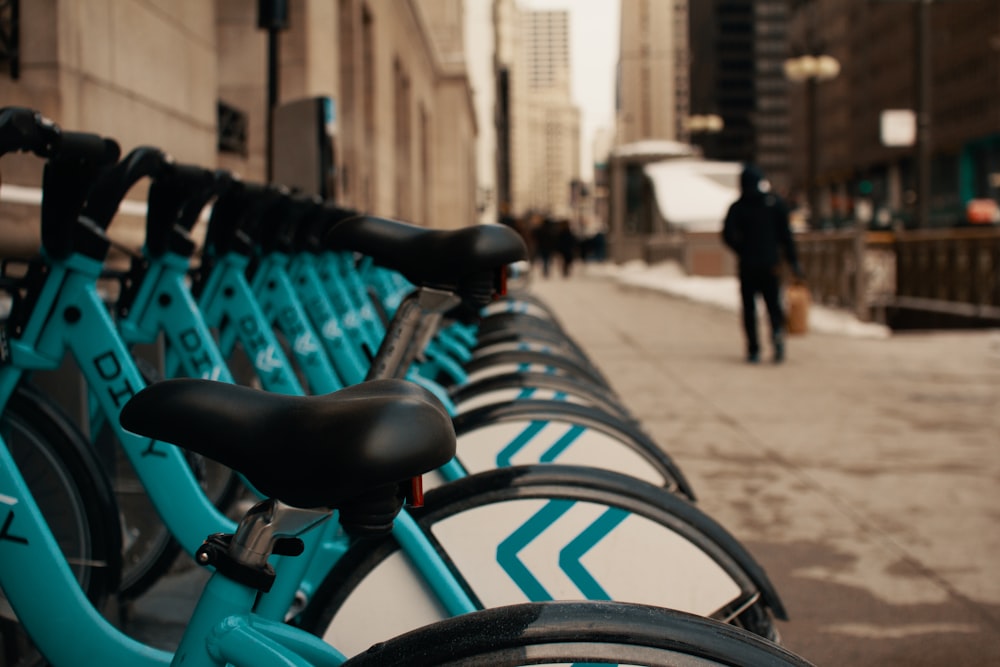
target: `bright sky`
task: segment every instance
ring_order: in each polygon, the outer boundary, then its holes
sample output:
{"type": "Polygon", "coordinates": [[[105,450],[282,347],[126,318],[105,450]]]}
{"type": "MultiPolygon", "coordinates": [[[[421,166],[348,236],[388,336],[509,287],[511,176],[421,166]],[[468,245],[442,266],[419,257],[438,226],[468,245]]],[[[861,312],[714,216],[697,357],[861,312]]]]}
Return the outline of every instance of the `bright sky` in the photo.
{"type": "Polygon", "coordinates": [[[582,130],[581,143],[582,163],[584,167],[583,178],[589,180],[592,175],[591,154],[595,131],[599,128],[614,129],[615,75],[619,49],[620,0],[517,0],[519,6],[525,9],[544,10],[568,10],[570,15],[570,55],[572,74],[572,94],[574,102],[580,107],[582,130]]]}

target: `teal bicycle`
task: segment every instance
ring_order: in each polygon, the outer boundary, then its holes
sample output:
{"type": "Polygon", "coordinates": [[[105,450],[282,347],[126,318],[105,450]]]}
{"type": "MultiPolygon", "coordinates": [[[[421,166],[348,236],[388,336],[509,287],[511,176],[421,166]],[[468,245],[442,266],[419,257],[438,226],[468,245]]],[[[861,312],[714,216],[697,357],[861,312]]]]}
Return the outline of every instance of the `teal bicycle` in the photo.
{"type": "MultiPolygon", "coordinates": [[[[122,404],[144,381],[131,363],[126,344],[118,337],[95,287],[107,243],[102,226],[94,218],[78,219],[72,211],[84,197],[79,182],[94,171],[92,163],[49,158],[46,170],[45,195],[56,193],[60,207],[43,206],[43,239],[55,239],[52,253],[23,284],[9,324],[11,360],[1,371],[7,387],[17,388],[31,362],[42,368],[57,364],[67,346],[78,357],[80,368],[93,370],[88,380],[114,423],[122,404]],[[59,174],[73,187],[63,191],[59,174]],[[80,192],[75,205],[66,192],[80,192]],[[87,329],[73,327],[87,322],[87,329]]],[[[431,527],[449,517],[449,526],[484,524],[480,508],[498,507],[504,493],[503,514],[526,524],[543,507],[548,518],[564,518],[570,508],[623,506],[623,499],[609,505],[607,498],[619,493],[636,511],[614,513],[617,529],[629,525],[668,528],[717,572],[738,571],[719,580],[735,582],[725,591],[736,603],[717,606],[718,613],[738,617],[760,600],[760,587],[737,566],[730,553],[745,553],[725,541],[706,519],[671,494],[656,490],[665,497],[654,503],[643,497],[645,486],[607,474],[588,488],[567,485],[564,498],[552,495],[557,467],[540,471],[512,469],[492,478],[509,480],[492,489],[493,501],[470,476],[463,498],[479,498],[473,508],[452,506],[442,514],[416,520],[401,514],[395,536],[414,563],[425,570],[419,579],[411,573],[411,581],[430,581],[450,592],[441,597],[447,613],[462,613],[483,605],[496,577],[481,575],[478,584],[467,569],[456,579],[455,565],[442,561],[441,553],[459,553],[442,534],[432,536],[431,527]],[[676,504],[670,524],[659,518],[652,508],[672,508],[676,504]]],[[[206,532],[231,532],[232,526],[205,498],[181,455],[163,443],[122,431],[120,437],[142,478],[172,531],[189,552],[195,555],[206,532]],[[200,538],[184,524],[202,527],[200,538]]],[[[258,604],[258,611],[278,621],[285,617],[296,595],[310,579],[315,587],[329,571],[328,582],[337,580],[329,566],[346,543],[333,539],[333,552],[319,548],[327,541],[320,533],[328,528],[309,534],[306,557],[291,560],[292,566],[280,568],[275,588],[258,604]]],[[[516,585],[503,594],[524,596],[531,591],[531,579],[513,575],[516,585]]],[[[566,480],[596,475],[595,471],[566,473],[566,480]]],[[[378,564],[402,562],[395,555],[378,559],[378,564]]],[[[340,560],[338,575],[350,570],[346,560],[340,560]]],[[[420,624],[420,614],[412,615],[409,628],[420,624]]],[[[370,566],[358,581],[372,581],[370,566]]],[[[171,306],[154,292],[159,307],[171,306]]],[[[665,553],[678,554],[676,542],[665,553]]],[[[508,563],[516,568],[518,551],[508,563]]],[[[617,568],[609,559],[609,575],[617,568]]],[[[321,586],[329,594],[332,583],[321,586]]],[[[325,598],[319,607],[330,608],[325,598]]],[[[110,216],[94,214],[98,221],[110,216]]],[[[594,524],[592,517],[582,527],[594,524]]]]}
{"type": "MultiPolygon", "coordinates": [[[[585,508],[595,501],[621,506],[631,497],[628,514],[635,516],[621,524],[624,531],[632,522],[653,521],[663,524],[663,514],[674,517],[670,522],[674,534],[680,524],[686,549],[673,541],[662,557],[672,553],[682,571],[681,561],[714,563],[705,574],[717,566],[730,573],[721,581],[727,581],[725,603],[719,598],[690,608],[730,620],[742,616],[745,623],[761,633],[770,633],[767,616],[746,611],[764,600],[782,615],[781,606],[761,571],[723,530],[685,503],[661,491],[645,492],[645,486],[613,475],[589,471],[526,470],[522,467],[509,472],[475,476],[464,484],[452,488],[442,512],[406,528],[409,537],[399,530],[392,540],[393,548],[374,561],[368,558],[348,559],[327,576],[330,562],[321,560],[300,576],[314,584],[302,584],[293,578],[291,593],[268,596],[278,618],[291,599],[308,599],[308,611],[303,613],[299,621],[324,632],[348,588],[334,582],[350,578],[358,588],[355,600],[378,599],[380,587],[370,583],[381,579],[381,572],[400,567],[400,561],[428,561],[428,556],[415,556],[421,551],[448,553],[456,549],[436,536],[414,540],[421,531],[433,536],[432,525],[448,519],[451,524],[464,523],[482,530],[481,512],[511,512],[509,521],[529,522],[532,515],[545,505],[540,498],[556,499],[555,487],[564,487],[555,506],[585,508]],[[531,496],[537,499],[531,503],[514,503],[515,498],[531,496]],[[342,596],[335,600],[331,598],[335,589],[342,596]],[[364,567],[363,577],[352,568],[364,567]],[[762,599],[759,590],[768,591],[762,599]],[[319,585],[326,578],[330,583],[319,585]]],[[[168,342],[168,358],[174,358],[187,372],[218,377],[223,371],[215,369],[223,362],[207,353],[213,349],[209,340],[194,344],[197,319],[178,285],[183,284],[182,262],[147,252],[141,263],[146,268],[147,279],[134,274],[131,281],[138,297],[129,300],[127,320],[130,331],[145,328],[149,337],[163,331],[168,342]],[[157,294],[171,294],[169,299],[158,298],[157,294]]],[[[249,260],[244,254],[220,253],[216,266],[200,293],[203,300],[213,294],[225,295],[217,300],[226,307],[213,317],[220,321],[237,322],[248,357],[265,361],[258,370],[258,380],[265,389],[279,391],[295,381],[268,324],[243,274],[249,260]],[[277,378],[282,384],[269,386],[277,378]]],[[[435,602],[430,608],[438,617],[489,604],[472,593],[487,586],[463,581],[456,591],[454,583],[437,593],[444,602],[435,602]]],[[[229,237],[219,232],[223,220],[231,230],[244,193],[241,185],[214,206],[209,244],[225,246],[229,237]]],[[[417,572],[405,565],[401,568],[408,573],[406,584],[414,590],[413,601],[426,599],[426,580],[442,582],[453,581],[452,564],[442,572],[439,567],[417,572]]],[[[578,586],[561,576],[565,588],[543,592],[528,579],[504,594],[508,600],[529,592],[544,599],[562,594],[581,595],[578,586]]],[[[607,590],[590,592],[614,598],[616,589],[606,581],[620,580],[624,569],[609,563],[619,575],[609,576],[606,568],[600,568],[607,590]]],[[[582,522],[576,529],[582,533],[596,518],[583,512],[579,519],[560,517],[564,526],[582,522]]],[[[369,627],[342,633],[350,637],[365,637],[369,627]]],[[[151,225],[147,229],[148,238],[159,238],[164,231],[151,225]]],[[[501,543],[506,534],[481,540],[483,545],[501,543]]],[[[644,600],[653,601],[661,594],[649,589],[644,600]]],[[[405,341],[409,334],[399,333],[389,336],[391,340],[405,341]]],[[[650,552],[651,561],[660,562],[655,550],[650,552]]],[[[179,241],[173,246],[185,248],[190,245],[179,241]]],[[[158,240],[154,245],[165,248],[168,244],[158,240]]],[[[173,227],[172,233],[181,234],[183,230],[173,227]]],[[[511,575],[502,573],[504,579],[511,581],[511,575]]],[[[158,187],[155,179],[150,193],[158,187]]],[[[455,478],[466,475],[460,471],[455,478]]]]}

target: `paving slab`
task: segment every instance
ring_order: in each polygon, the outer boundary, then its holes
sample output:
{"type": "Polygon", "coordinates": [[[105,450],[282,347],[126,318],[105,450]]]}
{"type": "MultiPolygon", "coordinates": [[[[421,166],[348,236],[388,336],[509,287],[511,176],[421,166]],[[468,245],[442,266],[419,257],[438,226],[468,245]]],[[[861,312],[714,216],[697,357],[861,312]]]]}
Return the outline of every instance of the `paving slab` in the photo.
{"type": "Polygon", "coordinates": [[[567,331],[582,345],[649,433],[674,458],[693,486],[700,506],[746,545],[770,575],[790,612],[791,621],[780,626],[784,644],[819,665],[1000,665],[1000,334],[987,331],[894,334],[884,340],[815,333],[789,339],[786,363],[745,364],[738,315],[718,307],[620,283],[610,276],[579,271],[570,278],[533,279],[528,289],[551,306],[567,331]]]}

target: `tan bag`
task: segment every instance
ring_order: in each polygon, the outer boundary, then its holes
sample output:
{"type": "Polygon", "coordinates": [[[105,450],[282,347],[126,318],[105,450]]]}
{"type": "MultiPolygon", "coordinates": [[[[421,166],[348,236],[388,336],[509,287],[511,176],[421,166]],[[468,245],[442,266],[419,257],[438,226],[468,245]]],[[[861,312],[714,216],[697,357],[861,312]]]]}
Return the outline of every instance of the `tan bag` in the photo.
{"type": "Polygon", "coordinates": [[[808,287],[803,283],[793,283],[786,288],[786,323],[788,335],[805,335],[808,331],[808,315],[811,302],[811,297],[808,287]]]}

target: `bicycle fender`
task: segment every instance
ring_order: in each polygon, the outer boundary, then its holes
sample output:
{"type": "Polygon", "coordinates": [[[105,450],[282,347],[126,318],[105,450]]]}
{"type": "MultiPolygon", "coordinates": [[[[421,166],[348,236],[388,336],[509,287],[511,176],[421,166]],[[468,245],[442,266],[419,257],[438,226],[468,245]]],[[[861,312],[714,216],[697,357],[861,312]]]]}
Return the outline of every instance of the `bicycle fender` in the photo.
{"type": "MultiPolygon", "coordinates": [[[[541,423],[557,421],[570,423],[613,436],[621,434],[628,438],[664,471],[676,483],[677,491],[693,501],[695,497],[692,487],[671,457],[656,443],[632,423],[590,406],[555,400],[540,399],[536,400],[499,403],[480,407],[458,415],[453,419],[456,435],[459,439],[479,429],[500,423],[523,421],[541,423]]],[[[463,453],[460,446],[459,457],[463,453]]]]}
{"type": "Polygon", "coordinates": [[[759,591],[765,603],[779,620],[788,620],[787,611],[776,589],[761,566],[741,543],[721,525],[691,502],[661,488],[615,472],[587,467],[556,464],[544,464],[507,467],[476,474],[433,489],[426,494],[424,507],[410,512],[421,525],[429,525],[439,513],[476,502],[502,494],[535,495],[550,494],[556,489],[574,489],[578,498],[601,498],[611,494],[632,501],[628,509],[641,513],[653,508],[694,528],[725,555],[716,561],[737,581],[748,578],[759,591]]]}

